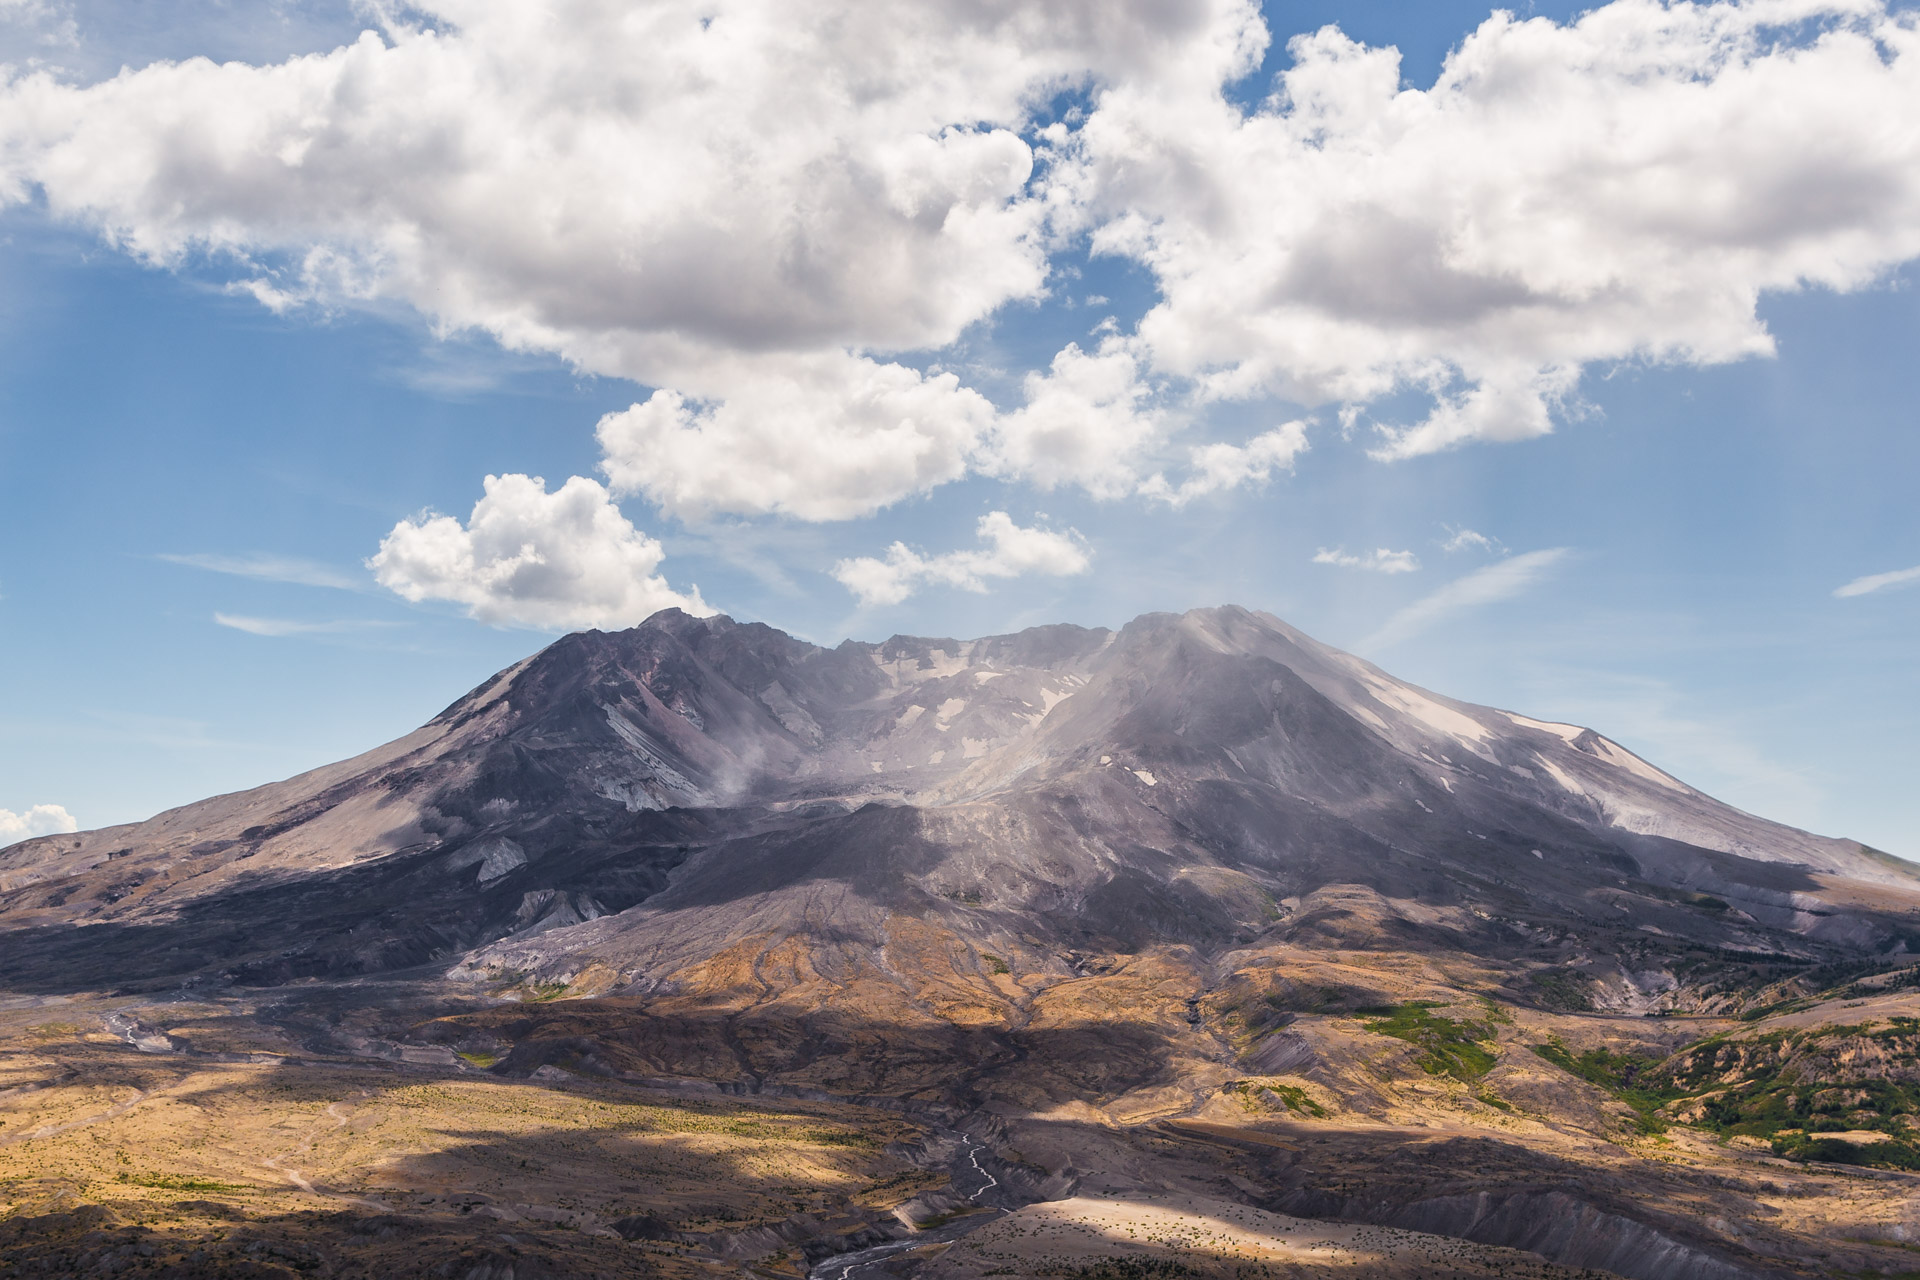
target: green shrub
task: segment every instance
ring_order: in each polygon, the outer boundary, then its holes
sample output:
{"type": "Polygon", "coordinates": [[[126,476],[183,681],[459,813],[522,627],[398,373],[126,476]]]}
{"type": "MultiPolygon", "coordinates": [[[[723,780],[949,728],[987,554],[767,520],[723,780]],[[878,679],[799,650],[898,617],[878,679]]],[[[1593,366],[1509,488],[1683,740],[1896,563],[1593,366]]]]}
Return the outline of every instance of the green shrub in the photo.
{"type": "Polygon", "coordinates": [[[1375,1018],[1364,1023],[1366,1030],[1404,1040],[1420,1050],[1415,1062],[1430,1075],[1446,1075],[1469,1083],[1483,1077],[1497,1063],[1496,1053],[1489,1047],[1496,1038],[1491,1023],[1448,1018],[1431,1011],[1444,1006],[1429,1001],[1413,1001],[1394,1006],[1375,1006],[1357,1011],[1360,1016],[1375,1018]]]}

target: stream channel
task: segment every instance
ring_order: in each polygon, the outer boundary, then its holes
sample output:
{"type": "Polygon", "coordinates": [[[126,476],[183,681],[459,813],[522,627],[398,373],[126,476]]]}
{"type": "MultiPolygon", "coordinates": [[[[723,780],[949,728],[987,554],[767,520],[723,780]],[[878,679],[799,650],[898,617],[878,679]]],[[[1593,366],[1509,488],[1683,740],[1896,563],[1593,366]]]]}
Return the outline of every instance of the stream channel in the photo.
{"type": "Polygon", "coordinates": [[[980,1157],[989,1148],[968,1135],[949,1131],[940,1134],[962,1143],[963,1151],[952,1163],[951,1184],[955,1192],[984,1209],[994,1209],[994,1213],[968,1213],[954,1221],[906,1238],[823,1259],[808,1270],[808,1280],[878,1280],[869,1274],[869,1269],[896,1255],[955,1240],[1011,1211],[991,1201],[1007,1198],[1000,1179],[984,1166],[980,1157]],[[1000,1197],[989,1194],[998,1190],[1000,1197]]]}

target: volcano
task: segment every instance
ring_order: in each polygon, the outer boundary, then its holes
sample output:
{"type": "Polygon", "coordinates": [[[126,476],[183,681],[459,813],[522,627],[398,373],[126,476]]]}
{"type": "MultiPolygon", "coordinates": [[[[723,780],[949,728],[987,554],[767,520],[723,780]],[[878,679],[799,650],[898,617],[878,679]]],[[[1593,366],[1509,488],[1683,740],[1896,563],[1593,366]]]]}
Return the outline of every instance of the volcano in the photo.
{"type": "Polygon", "coordinates": [[[904,934],[976,957],[948,976],[991,992],[994,965],[1067,973],[1079,959],[1179,944],[1211,957],[1269,940],[1430,944],[1560,968],[1577,953],[1600,1007],[1682,1008],[1694,999],[1650,963],[1690,949],[1811,960],[1905,951],[1920,890],[1913,867],[1863,846],[1770,823],[1713,800],[1594,730],[1461,702],[1412,686],[1263,614],[1232,607],[1141,617],[1118,631],[1059,625],[970,641],[905,637],[822,649],[765,626],[667,611],[626,632],[572,634],[491,679],[413,734],[357,758],[272,785],[187,806],[137,825],[27,841],[0,854],[0,925],[11,932],[0,976],[16,985],[126,981],[173,984],[198,974],[256,985],[440,964],[469,974],[516,972],[601,990],[687,990],[776,951],[824,981],[923,984],[926,973],[889,967],[886,951],[904,934]]]}

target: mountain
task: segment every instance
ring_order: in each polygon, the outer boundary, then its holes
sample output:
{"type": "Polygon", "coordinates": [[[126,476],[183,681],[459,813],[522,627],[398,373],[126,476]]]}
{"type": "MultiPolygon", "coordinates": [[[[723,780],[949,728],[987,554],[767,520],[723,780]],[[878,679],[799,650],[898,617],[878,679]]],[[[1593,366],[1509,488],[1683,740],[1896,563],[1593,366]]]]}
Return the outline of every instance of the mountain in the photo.
{"type": "Polygon", "coordinates": [[[1920,1167],[1920,869],[1869,848],[1771,823],[1711,799],[1593,729],[1470,704],[1414,687],[1263,614],[1233,607],[1140,617],[1117,631],[1058,625],[970,641],[908,637],[822,649],[765,626],[665,612],[626,632],[571,634],[489,680],[414,733],[347,762],[117,828],[35,839],[0,850],[0,1264],[104,1275],[164,1244],[187,1274],[626,1275],[834,1280],[993,1275],[1245,1277],[1244,1256],[1120,1239],[1116,1222],[1211,1241],[1224,1221],[1297,1274],[1355,1274],[1303,1232],[1372,1274],[1747,1279],[1897,1271],[1920,1224],[1887,1188],[1920,1167]],[[1036,1249],[1070,1236],[1084,1266],[1036,1249]]]}
{"type": "MultiPolygon", "coordinates": [[[[907,637],[821,649],[765,626],[667,611],[628,632],[572,634],[488,681],[413,734],[361,756],[284,782],[187,806],[136,825],[30,840],[0,853],[0,927],[12,931],[0,977],[16,985],[128,978],[129,958],[155,983],[220,972],[248,984],[458,962],[466,972],[594,973],[597,989],[710,982],[723,956],[777,938],[845,954],[856,969],[906,923],[1033,968],[1172,942],[1215,952],[1265,938],[1443,935],[1481,954],[1534,955],[1558,932],[1572,951],[1705,948],[1806,960],[1904,950],[1920,898],[1920,872],[1850,841],[1821,838],[1741,813],[1687,786],[1595,731],[1460,702],[1411,686],[1260,613],[1224,608],[1140,618],[1118,631],[1055,625],[971,642],[907,637]]],[[[1604,965],[1593,972],[1603,1001],[1685,1003],[1684,994],[1640,990],[1604,965]]]]}

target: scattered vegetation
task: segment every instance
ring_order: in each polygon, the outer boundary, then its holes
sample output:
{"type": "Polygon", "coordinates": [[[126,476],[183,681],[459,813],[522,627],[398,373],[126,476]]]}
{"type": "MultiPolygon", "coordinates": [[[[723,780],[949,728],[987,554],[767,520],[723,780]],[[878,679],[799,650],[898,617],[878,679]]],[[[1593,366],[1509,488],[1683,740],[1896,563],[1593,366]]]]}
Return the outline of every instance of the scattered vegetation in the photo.
{"type": "Polygon", "coordinates": [[[1528,977],[1528,984],[1535,999],[1543,1006],[1561,1011],[1582,1012],[1592,1011],[1594,1006],[1589,992],[1596,980],[1589,974],[1577,968],[1539,970],[1528,977]]]}
{"type": "Polygon", "coordinates": [[[34,1040],[43,1042],[53,1040],[77,1037],[81,1034],[81,1027],[77,1024],[65,1022],[48,1022],[36,1025],[28,1029],[28,1033],[34,1040]]]}
{"type": "Polygon", "coordinates": [[[838,1130],[809,1129],[800,1131],[797,1136],[798,1140],[812,1145],[870,1150],[878,1147],[880,1143],[872,1136],[854,1131],[838,1130]]]}
{"type": "Polygon", "coordinates": [[[1886,1025],[1827,1026],[1804,1032],[1777,1032],[1742,1040],[1714,1038],[1682,1051],[1668,1067],[1677,1087],[1698,1098],[1682,1106],[1688,1118],[1724,1136],[1758,1137],[1767,1140],[1776,1154],[1791,1158],[1920,1170],[1920,1083],[1892,1078],[1891,1068],[1920,1064],[1920,1019],[1899,1016],[1886,1025]]]}
{"type": "Polygon", "coordinates": [[[144,1173],[121,1173],[116,1180],[122,1183],[149,1188],[184,1192],[217,1193],[229,1194],[246,1192],[253,1189],[244,1185],[220,1181],[175,1175],[144,1173]]]}
{"type": "Polygon", "coordinates": [[[1251,1079],[1234,1081],[1227,1086],[1227,1091],[1251,1109],[1274,1106],[1276,1101],[1288,1112],[1323,1119],[1329,1112],[1312,1098],[1303,1087],[1267,1080],[1251,1079]]]}
{"type": "Polygon", "coordinates": [[[1171,1258],[1117,1256],[1100,1259],[1089,1265],[1077,1268],[1060,1267],[1039,1271],[1038,1274],[1070,1280],[1167,1280],[1196,1274],[1190,1267],[1171,1258]]]}
{"type": "Polygon", "coordinates": [[[1536,1054],[1571,1074],[1603,1089],[1633,1109],[1636,1129],[1649,1136],[1664,1132],[1669,1125],[1657,1113],[1661,1107],[1681,1096],[1670,1083],[1659,1078],[1656,1070],[1665,1059],[1658,1056],[1615,1051],[1600,1047],[1575,1055],[1555,1036],[1545,1044],[1530,1046],[1536,1054]]]}
{"type": "Polygon", "coordinates": [[[981,958],[987,965],[990,973],[996,975],[1010,975],[1010,967],[1004,959],[996,955],[988,953],[982,953],[981,958]]]}
{"type": "Polygon", "coordinates": [[[1445,1005],[1429,1001],[1413,1001],[1391,1006],[1373,1006],[1357,1010],[1355,1015],[1372,1019],[1363,1023],[1367,1030],[1406,1041],[1420,1050],[1415,1062],[1430,1075],[1446,1075],[1464,1082],[1475,1082],[1490,1071],[1498,1059],[1491,1046],[1496,1034],[1490,1022],[1451,1018],[1432,1012],[1445,1005]]]}
{"type": "Polygon", "coordinates": [[[1816,1001],[1809,997],[1796,997],[1765,1004],[1745,1010],[1740,1016],[1742,1021],[1752,1022],[1759,1021],[1774,1015],[1797,1012],[1812,1006],[1816,1001]]]}
{"type": "Polygon", "coordinates": [[[483,1069],[492,1067],[500,1060],[500,1056],[494,1052],[483,1050],[476,1051],[457,1051],[457,1056],[471,1065],[483,1069]]]}
{"type": "Polygon", "coordinates": [[[1597,1049],[1575,1054],[1557,1039],[1532,1047],[1535,1053],[1574,1075],[1604,1089],[1633,1109],[1642,1133],[1660,1133],[1675,1119],[1726,1137],[1759,1138],[1784,1158],[1920,1170],[1920,1082],[1893,1078],[1920,1064],[1920,1019],[1899,1016],[1887,1024],[1841,1025],[1744,1037],[1712,1036],[1667,1058],[1597,1049]]]}

